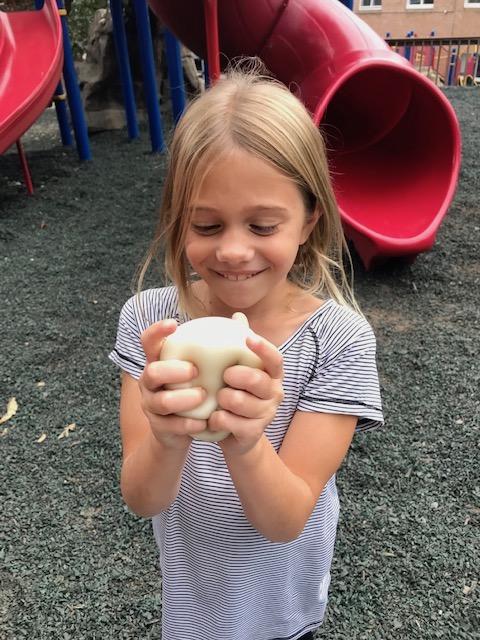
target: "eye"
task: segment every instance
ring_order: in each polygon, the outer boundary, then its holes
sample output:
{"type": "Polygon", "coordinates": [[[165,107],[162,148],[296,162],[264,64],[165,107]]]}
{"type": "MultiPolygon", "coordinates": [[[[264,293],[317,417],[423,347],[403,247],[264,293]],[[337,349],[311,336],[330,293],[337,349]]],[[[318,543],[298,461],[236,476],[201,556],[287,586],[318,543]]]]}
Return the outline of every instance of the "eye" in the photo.
{"type": "Polygon", "coordinates": [[[258,225],[252,224],[251,223],[250,228],[255,234],[260,235],[269,235],[275,232],[278,226],[279,225],[258,225]]]}
{"type": "Polygon", "coordinates": [[[211,235],[215,233],[220,230],[220,225],[217,224],[211,225],[192,224],[192,229],[197,233],[201,235],[211,235]]]}

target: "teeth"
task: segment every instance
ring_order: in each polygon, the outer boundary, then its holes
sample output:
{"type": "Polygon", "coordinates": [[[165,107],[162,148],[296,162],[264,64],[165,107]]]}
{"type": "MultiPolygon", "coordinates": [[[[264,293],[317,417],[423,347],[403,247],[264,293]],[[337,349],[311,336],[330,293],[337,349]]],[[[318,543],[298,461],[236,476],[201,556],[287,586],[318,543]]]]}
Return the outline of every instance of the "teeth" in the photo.
{"type": "Polygon", "coordinates": [[[248,279],[252,277],[257,274],[244,275],[240,274],[228,274],[222,273],[221,275],[225,278],[232,281],[242,281],[248,279]]]}

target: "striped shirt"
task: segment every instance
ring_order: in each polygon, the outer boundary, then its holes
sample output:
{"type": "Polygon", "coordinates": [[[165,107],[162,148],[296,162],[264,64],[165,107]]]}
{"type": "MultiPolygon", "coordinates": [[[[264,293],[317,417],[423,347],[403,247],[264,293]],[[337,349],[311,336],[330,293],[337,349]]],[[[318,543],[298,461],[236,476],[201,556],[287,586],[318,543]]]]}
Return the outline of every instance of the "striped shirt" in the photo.
{"type": "MultiPolygon", "coordinates": [[[[332,558],[338,520],[339,504],[334,475],[327,483],[303,531],[297,539],[287,543],[272,543],[255,530],[246,518],[219,446],[213,443],[193,440],[187,458],[178,495],[170,507],[153,518],[154,535],[159,548],[162,583],[162,640],[293,640],[320,625],[326,608],[332,558]]],[[[279,347],[284,359],[284,399],[265,434],[278,452],[295,411],[347,414],[358,417],[357,432],[372,430],[383,422],[375,353],[375,338],[367,321],[351,310],[329,299],[318,309],[279,347]]],[[[109,358],[137,380],[146,363],[140,336],[149,325],[163,318],[175,318],[180,324],[189,318],[179,313],[176,288],[166,287],[143,291],[140,306],[136,297],[130,298],[123,307],[120,317],[116,345],[109,358]]]]}

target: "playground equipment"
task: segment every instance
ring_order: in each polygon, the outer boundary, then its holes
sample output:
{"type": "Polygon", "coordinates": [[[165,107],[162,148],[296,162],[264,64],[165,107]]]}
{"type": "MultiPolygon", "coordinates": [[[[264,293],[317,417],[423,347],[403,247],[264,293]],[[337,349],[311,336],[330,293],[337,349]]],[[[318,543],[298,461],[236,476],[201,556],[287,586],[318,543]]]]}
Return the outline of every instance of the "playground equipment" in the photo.
{"type": "Polygon", "coordinates": [[[437,86],[476,86],[480,84],[480,68],[479,64],[480,38],[464,37],[434,37],[433,32],[429,38],[419,38],[411,34],[407,34],[407,38],[393,38],[387,37],[387,42],[395,51],[409,60],[416,70],[430,78],[437,86]]]}
{"type": "MultiPolygon", "coordinates": [[[[336,194],[346,235],[352,240],[367,269],[392,256],[412,261],[418,253],[431,249],[442,220],[453,197],[460,167],[460,134],[456,117],[447,99],[430,80],[418,72],[338,0],[231,0],[217,4],[216,0],[148,0],[153,11],[186,46],[207,61],[211,80],[215,80],[221,72],[219,49],[226,59],[247,55],[260,56],[270,70],[299,96],[326,137],[336,194]]],[[[62,39],[57,10],[64,14],[63,0],[36,0],[38,11],[0,15],[0,154],[14,143],[42,113],[61,77],[62,39]]],[[[153,151],[161,151],[164,145],[155,79],[146,0],[132,0],[137,22],[153,151]]],[[[63,30],[64,75],[80,157],[89,157],[88,143],[65,21],[62,14],[63,30]]],[[[128,58],[122,32],[122,0],[110,0],[124,89],[129,137],[138,136],[131,97],[128,58]]],[[[183,107],[177,42],[168,31],[166,36],[171,92],[176,95],[175,120],[183,107]]]]}
{"type": "Polygon", "coordinates": [[[326,135],[336,194],[346,234],[352,240],[367,269],[394,255],[410,262],[419,253],[432,247],[439,226],[453,197],[460,167],[460,134],[457,119],[449,102],[430,80],[417,72],[405,58],[393,52],[379,36],[337,0],[234,0],[218,3],[218,17],[214,0],[149,0],[151,8],[187,47],[203,58],[207,57],[211,76],[219,75],[218,52],[214,54],[218,37],[222,60],[244,55],[258,55],[274,75],[293,89],[311,112],[314,120],[326,135]]]}
{"type": "Polygon", "coordinates": [[[4,153],[13,143],[17,144],[27,189],[32,194],[33,188],[27,163],[20,138],[38,118],[56,95],[56,104],[63,144],[71,144],[70,130],[63,100],[65,96],[61,80],[62,70],[79,154],[82,159],[90,159],[90,153],[88,139],[65,19],[63,0],[36,0],[37,10],[6,13],[0,11],[0,154],[4,153]]]}

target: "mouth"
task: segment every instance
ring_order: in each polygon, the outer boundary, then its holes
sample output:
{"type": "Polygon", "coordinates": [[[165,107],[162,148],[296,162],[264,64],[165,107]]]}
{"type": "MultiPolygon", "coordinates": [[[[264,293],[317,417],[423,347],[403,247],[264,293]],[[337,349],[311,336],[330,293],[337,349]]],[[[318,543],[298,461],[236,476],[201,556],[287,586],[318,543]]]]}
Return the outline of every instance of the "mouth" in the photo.
{"type": "Polygon", "coordinates": [[[215,271],[216,274],[230,281],[242,281],[250,279],[263,272],[264,270],[253,272],[223,272],[215,271]]]}

